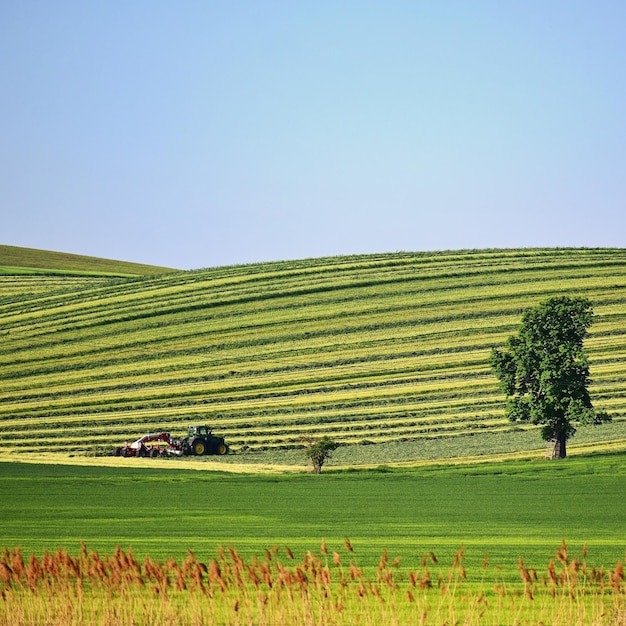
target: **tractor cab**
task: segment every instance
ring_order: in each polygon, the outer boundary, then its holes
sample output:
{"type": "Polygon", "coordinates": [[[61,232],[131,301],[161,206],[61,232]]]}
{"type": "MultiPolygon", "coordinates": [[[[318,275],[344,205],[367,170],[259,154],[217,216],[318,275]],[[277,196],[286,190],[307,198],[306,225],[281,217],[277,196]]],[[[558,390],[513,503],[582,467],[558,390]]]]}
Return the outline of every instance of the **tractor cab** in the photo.
{"type": "Polygon", "coordinates": [[[188,438],[199,437],[210,438],[212,430],[206,425],[195,425],[193,426],[189,426],[187,436],[188,438]]]}

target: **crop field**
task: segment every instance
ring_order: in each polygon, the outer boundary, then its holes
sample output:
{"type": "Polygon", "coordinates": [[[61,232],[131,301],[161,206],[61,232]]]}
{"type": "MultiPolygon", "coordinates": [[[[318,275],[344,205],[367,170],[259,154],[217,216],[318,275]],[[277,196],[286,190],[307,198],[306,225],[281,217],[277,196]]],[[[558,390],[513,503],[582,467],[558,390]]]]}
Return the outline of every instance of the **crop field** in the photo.
{"type": "Polygon", "coordinates": [[[626,471],[623,453],[570,458],[566,462],[524,461],[401,469],[386,469],[269,475],[223,473],[177,469],[87,467],[0,462],[0,543],[6,547],[0,561],[0,623],[130,623],[179,624],[210,623],[377,624],[381,623],[556,624],[624,624],[624,574],[626,501],[621,497],[626,471]]]}
{"type": "MultiPolygon", "coordinates": [[[[403,445],[408,454],[417,448],[429,459],[435,449],[482,445],[487,454],[494,435],[507,435],[528,450],[543,447],[536,430],[531,437],[504,419],[504,400],[488,364],[489,351],[516,331],[523,310],[552,295],[581,295],[593,301],[595,321],[585,345],[591,359],[591,393],[596,407],[614,415],[613,427],[572,439],[573,446],[589,437],[626,444],[626,249],[536,249],[394,254],[316,259],[128,277],[5,274],[0,277],[0,443],[4,451],[106,454],[117,444],[156,430],[181,434],[189,423],[207,423],[226,438],[237,456],[252,461],[269,454],[279,459],[309,438],[327,434],[344,444],[403,445]]],[[[368,459],[367,445],[351,445],[348,463],[368,459]]]]}

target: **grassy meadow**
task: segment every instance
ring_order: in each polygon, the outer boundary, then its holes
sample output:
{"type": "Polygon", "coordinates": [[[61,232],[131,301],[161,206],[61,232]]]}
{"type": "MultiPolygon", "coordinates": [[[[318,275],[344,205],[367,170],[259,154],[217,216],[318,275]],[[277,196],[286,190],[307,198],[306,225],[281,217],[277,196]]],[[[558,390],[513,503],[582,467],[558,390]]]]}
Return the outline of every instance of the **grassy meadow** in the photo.
{"type": "Polygon", "coordinates": [[[3,245],[0,244],[0,275],[23,275],[34,274],[42,276],[58,274],[62,275],[107,276],[134,277],[174,271],[168,268],[149,265],[60,252],[46,251],[36,249],[3,245]]]}
{"type": "Polygon", "coordinates": [[[347,445],[336,455],[348,465],[453,457],[470,448],[478,455],[492,452],[541,451],[543,444],[536,433],[516,428],[503,417],[503,397],[487,363],[489,351],[516,331],[523,310],[554,294],[583,295],[593,302],[596,318],[586,345],[591,360],[592,396],[597,408],[609,411],[615,419],[611,429],[592,429],[571,443],[626,444],[626,343],[625,338],[626,250],[615,249],[538,249],[389,254],[306,260],[125,277],[0,274],[0,438],[4,452],[58,452],[107,455],[115,445],[162,428],[180,435],[189,423],[207,423],[226,438],[241,462],[292,462],[294,452],[308,438],[326,434],[347,445]]]}
{"type": "Polygon", "coordinates": [[[620,624],[626,616],[619,607],[624,598],[623,569],[626,545],[623,533],[626,507],[622,494],[626,470],[623,454],[570,458],[567,462],[521,461],[474,465],[328,472],[318,476],[303,473],[290,475],[236,474],[170,469],[49,466],[17,463],[0,463],[1,543],[7,547],[4,559],[16,572],[15,551],[19,545],[24,564],[55,559],[64,562],[32,582],[37,566],[21,581],[5,574],[3,610],[39,611],[51,592],[56,616],[76,618],[62,599],[83,593],[92,599],[80,610],[101,612],[95,623],[197,623],[285,623],[303,624],[398,623],[444,624],[453,616],[463,623],[499,624],[532,623],[571,624],[620,624]],[[154,612],[151,618],[132,616],[137,607],[154,612]],[[211,562],[218,562],[223,582],[215,574],[211,562]],[[97,577],[93,572],[97,559],[103,560],[97,577]],[[77,588],[78,570],[85,579],[77,588]],[[33,597],[29,584],[40,591],[33,597]]]}
{"type": "Polygon", "coordinates": [[[325,472],[318,476],[304,473],[287,475],[245,474],[147,468],[76,467],[11,463],[0,463],[0,481],[2,544],[21,547],[26,552],[54,551],[59,545],[76,552],[83,540],[93,549],[111,553],[117,545],[131,547],[137,557],[183,558],[188,548],[205,558],[231,543],[247,558],[275,545],[288,547],[300,558],[307,550],[317,550],[323,537],[336,550],[349,536],[361,567],[375,567],[384,548],[392,557],[401,556],[407,566],[417,566],[424,552],[434,551],[446,563],[464,544],[468,566],[479,566],[485,553],[510,576],[515,577],[520,554],[530,563],[546,563],[564,538],[579,551],[587,541],[592,559],[607,564],[625,557],[624,521],[626,517],[626,503],[621,496],[626,472],[623,454],[572,458],[565,463],[525,461],[399,469],[379,468],[370,470],[325,472]]]}

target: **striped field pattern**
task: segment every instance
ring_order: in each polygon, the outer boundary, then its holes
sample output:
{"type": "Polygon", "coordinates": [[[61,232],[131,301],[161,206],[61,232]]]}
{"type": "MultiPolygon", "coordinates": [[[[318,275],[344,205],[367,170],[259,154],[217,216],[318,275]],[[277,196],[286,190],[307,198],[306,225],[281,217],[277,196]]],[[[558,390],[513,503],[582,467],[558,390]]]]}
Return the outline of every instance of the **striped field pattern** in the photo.
{"type": "Polygon", "coordinates": [[[592,396],[596,408],[609,411],[619,423],[626,413],[626,249],[530,249],[386,254],[281,262],[132,277],[1,274],[0,284],[0,445],[8,451],[100,451],[148,432],[165,429],[179,435],[191,423],[209,423],[236,451],[298,447],[309,437],[327,434],[344,443],[408,441],[514,429],[504,417],[504,399],[488,364],[489,351],[516,331],[523,311],[554,295],[584,296],[593,303],[595,318],[585,345],[591,360],[592,396]]]}

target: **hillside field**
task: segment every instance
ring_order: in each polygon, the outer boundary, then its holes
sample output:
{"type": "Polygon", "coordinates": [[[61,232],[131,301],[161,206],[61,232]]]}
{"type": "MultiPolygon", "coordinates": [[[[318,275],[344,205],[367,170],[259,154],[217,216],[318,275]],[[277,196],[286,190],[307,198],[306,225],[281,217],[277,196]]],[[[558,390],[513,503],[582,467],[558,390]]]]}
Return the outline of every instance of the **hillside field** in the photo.
{"type": "Polygon", "coordinates": [[[167,268],[129,262],[105,259],[95,257],[5,245],[0,244],[0,274],[58,274],[62,275],[111,276],[117,276],[128,277],[158,274],[174,270],[167,268]]]}
{"type": "Polygon", "coordinates": [[[626,446],[626,335],[626,249],[532,249],[389,254],[304,260],[127,277],[7,273],[0,275],[0,441],[4,452],[61,452],[75,454],[109,454],[114,446],[152,431],[167,430],[180,435],[189,423],[207,423],[226,437],[234,453],[223,462],[303,463],[300,448],[307,439],[326,434],[347,445],[336,453],[335,463],[351,465],[528,451],[540,456],[545,446],[536,431],[520,429],[503,418],[504,398],[488,365],[488,352],[516,331],[523,311],[552,295],[580,295],[592,300],[596,317],[585,345],[591,359],[591,392],[595,407],[611,412],[615,422],[605,427],[582,429],[570,443],[596,448],[626,446]]]}

